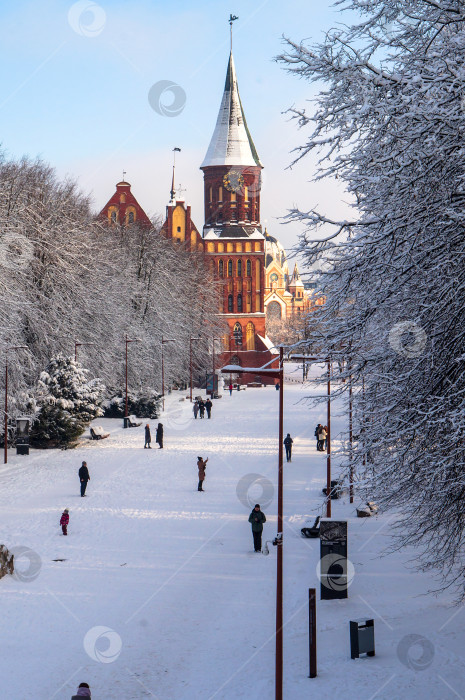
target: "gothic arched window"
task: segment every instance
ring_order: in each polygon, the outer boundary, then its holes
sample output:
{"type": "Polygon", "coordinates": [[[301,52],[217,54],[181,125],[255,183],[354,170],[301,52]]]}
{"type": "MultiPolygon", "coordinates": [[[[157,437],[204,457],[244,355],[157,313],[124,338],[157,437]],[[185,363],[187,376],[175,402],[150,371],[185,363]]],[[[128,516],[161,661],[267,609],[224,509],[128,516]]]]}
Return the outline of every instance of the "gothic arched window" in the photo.
{"type": "Polygon", "coordinates": [[[233,297],[230,293],[230,295],[228,295],[228,312],[233,312],[233,297]]]}
{"type": "Polygon", "coordinates": [[[240,277],[242,276],[242,261],[240,258],[237,263],[237,276],[240,277]]]}
{"type": "Polygon", "coordinates": [[[223,260],[220,260],[218,264],[218,270],[219,276],[221,279],[224,275],[224,264],[223,260]]]}
{"type": "Polygon", "coordinates": [[[232,260],[229,260],[228,263],[228,277],[232,277],[233,275],[233,265],[232,260]]]}
{"type": "Polygon", "coordinates": [[[250,277],[252,273],[251,270],[251,261],[248,259],[246,263],[246,273],[247,277],[250,277]]]}
{"type": "Polygon", "coordinates": [[[237,322],[234,326],[233,330],[233,334],[236,346],[241,346],[242,344],[242,329],[241,324],[237,322]]]}
{"type": "Polygon", "coordinates": [[[255,350],[255,328],[254,323],[250,322],[247,324],[246,331],[246,346],[247,350],[255,350]]]}
{"type": "Polygon", "coordinates": [[[242,301],[242,294],[238,294],[237,299],[237,308],[238,312],[242,312],[243,308],[242,301]]]}

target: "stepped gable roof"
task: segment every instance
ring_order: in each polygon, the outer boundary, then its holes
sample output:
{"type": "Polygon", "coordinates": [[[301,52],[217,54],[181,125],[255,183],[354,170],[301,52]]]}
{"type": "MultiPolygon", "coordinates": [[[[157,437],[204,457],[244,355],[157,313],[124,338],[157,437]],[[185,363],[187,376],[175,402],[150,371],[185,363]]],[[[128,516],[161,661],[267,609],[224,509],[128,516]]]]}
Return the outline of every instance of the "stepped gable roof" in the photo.
{"type": "Polygon", "coordinates": [[[231,51],[228,65],[224,91],[214,132],[204,160],[201,167],[228,165],[233,166],[256,166],[263,167],[261,163],[247,125],[244,112],[240,98],[233,56],[231,51]]]}

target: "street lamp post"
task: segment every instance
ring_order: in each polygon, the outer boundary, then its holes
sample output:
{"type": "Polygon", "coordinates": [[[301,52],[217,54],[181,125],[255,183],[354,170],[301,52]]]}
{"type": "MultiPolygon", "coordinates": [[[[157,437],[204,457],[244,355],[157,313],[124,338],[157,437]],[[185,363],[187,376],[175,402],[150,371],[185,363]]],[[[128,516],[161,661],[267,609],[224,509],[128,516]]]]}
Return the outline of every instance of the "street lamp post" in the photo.
{"type": "MultiPolygon", "coordinates": [[[[275,700],[283,700],[283,392],[284,388],[283,347],[280,347],[279,364],[279,369],[271,369],[265,365],[261,368],[240,368],[241,373],[248,374],[264,375],[279,379],[279,425],[278,438],[279,442],[278,451],[278,503],[277,536],[273,544],[277,544],[277,572],[276,595],[276,630],[275,637],[276,641],[275,654],[275,700]]],[[[240,370],[231,365],[221,369],[222,374],[240,370]]],[[[274,358],[268,365],[275,362],[274,358]]]]}
{"type": "Polygon", "coordinates": [[[128,421],[127,422],[128,414],[128,344],[135,342],[140,342],[140,339],[129,339],[126,333],[125,338],[125,415],[124,426],[126,429],[128,421]]]}
{"type": "Polygon", "coordinates": [[[165,400],[164,379],[164,344],[170,342],[176,342],[172,339],[165,339],[162,335],[161,346],[161,353],[162,375],[162,409],[164,412],[165,406],[165,400]]]}
{"type": "Polygon", "coordinates": [[[327,493],[327,500],[326,517],[331,518],[331,360],[328,358],[327,365],[327,493]]]}
{"type": "Polygon", "coordinates": [[[353,503],[353,481],[354,477],[353,460],[353,416],[352,393],[352,373],[349,376],[349,433],[350,455],[350,485],[349,489],[350,497],[350,503],[353,503]]]}
{"type": "Polygon", "coordinates": [[[197,341],[202,339],[199,337],[192,337],[191,335],[190,340],[190,400],[192,403],[193,397],[192,399],[193,380],[193,376],[192,357],[192,341],[197,341]]]}
{"type": "Polygon", "coordinates": [[[7,348],[6,349],[5,372],[5,389],[4,412],[4,464],[7,464],[8,451],[8,352],[14,350],[24,349],[28,349],[27,346],[12,346],[7,348]]]}

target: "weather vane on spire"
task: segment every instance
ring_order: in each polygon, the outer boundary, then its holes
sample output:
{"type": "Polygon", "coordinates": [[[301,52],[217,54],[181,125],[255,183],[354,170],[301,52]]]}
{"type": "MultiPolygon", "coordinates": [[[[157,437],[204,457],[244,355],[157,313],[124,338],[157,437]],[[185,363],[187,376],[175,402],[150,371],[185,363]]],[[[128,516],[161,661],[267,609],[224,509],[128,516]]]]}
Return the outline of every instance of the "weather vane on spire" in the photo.
{"type": "Polygon", "coordinates": [[[122,180],[124,183],[125,179],[126,171],[123,169],[123,176],[122,180]]]}
{"type": "Polygon", "coordinates": [[[234,15],[230,14],[229,22],[230,26],[230,41],[231,53],[232,51],[232,29],[233,23],[234,21],[239,19],[239,17],[234,15]]]}

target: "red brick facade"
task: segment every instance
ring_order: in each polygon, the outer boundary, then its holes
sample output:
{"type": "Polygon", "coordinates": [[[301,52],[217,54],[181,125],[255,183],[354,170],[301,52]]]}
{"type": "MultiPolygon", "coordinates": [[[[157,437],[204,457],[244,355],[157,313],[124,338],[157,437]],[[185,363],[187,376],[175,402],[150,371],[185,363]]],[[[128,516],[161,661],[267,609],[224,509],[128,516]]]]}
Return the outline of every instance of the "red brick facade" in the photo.
{"type": "Polygon", "coordinates": [[[116,191],[98,215],[98,218],[109,223],[118,224],[125,226],[137,223],[148,228],[152,225],[150,220],[131,192],[131,185],[127,182],[123,181],[116,184],[116,191]]]}

